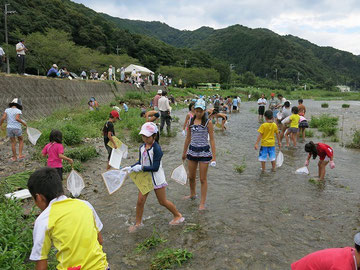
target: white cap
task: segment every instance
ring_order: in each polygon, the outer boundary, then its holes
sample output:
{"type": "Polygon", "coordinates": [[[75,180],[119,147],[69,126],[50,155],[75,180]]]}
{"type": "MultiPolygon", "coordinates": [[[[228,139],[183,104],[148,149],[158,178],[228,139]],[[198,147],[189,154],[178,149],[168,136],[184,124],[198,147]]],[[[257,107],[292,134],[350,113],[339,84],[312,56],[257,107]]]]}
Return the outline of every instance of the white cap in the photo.
{"type": "Polygon", "coordinates": [[[354,243],[359,246],[360,246],[360,233],[357,233],[354,237],[354,243]]]}
{"type": "Polygon", "coordinates": [[[152,122],[148,122],[144,124],[143,125],[140,132],[138,133],[141,135],[145,135],[143,136],[149,137],[158,132],[158,128],[157,128],[156,124],[155,124],[152,122]]]}
{"type": "Polygon", "coordinates": [[[157,92],[157,94],[162,94],[162,90],[160,88],[157,92]]]}
{"type": "Polygon", "coordinates": [[[59,67],[55,64],[51,65],[55,68],[57,68],[59,67]]]}

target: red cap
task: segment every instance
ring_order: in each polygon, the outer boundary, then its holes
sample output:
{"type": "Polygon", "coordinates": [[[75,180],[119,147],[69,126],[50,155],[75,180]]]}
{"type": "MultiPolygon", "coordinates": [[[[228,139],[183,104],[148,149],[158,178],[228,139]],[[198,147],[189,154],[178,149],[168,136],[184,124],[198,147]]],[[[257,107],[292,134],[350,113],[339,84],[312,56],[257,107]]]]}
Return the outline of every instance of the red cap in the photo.
{"type": "Polygon", "coordinates": [[[114,110],[110,112],[110,115],[115,118],[118,118],[119,120],[119,113],[115,110],[114,110]]]}
{"type": "Polygon", "coordinates": [[[274,95],[275,97],[275,93],[271,93],[272,98],[274,95]]]}

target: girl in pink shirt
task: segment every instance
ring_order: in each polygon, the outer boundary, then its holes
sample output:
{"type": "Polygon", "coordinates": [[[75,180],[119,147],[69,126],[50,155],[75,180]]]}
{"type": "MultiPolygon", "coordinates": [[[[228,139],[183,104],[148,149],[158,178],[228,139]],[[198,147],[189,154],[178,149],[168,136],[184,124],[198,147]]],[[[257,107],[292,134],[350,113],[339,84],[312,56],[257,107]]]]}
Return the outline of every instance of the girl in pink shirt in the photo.
{"type": "Polygon", "coordinates": [[[43,148],[42,153],[43,156],[48,156],[47,165],[48,167],[55,168],[58,172],[61,178],[62,179],[63,179],[62,174],[63,176],[63,168],[62,161],[63,159],[67,160],[70,164],[73,164],[73,159],[69,158],[64,155],[64,148],[62,144],[62,133],[58,130],[52,130],[49,137],[50,143],[49,143],[43,148]]]}

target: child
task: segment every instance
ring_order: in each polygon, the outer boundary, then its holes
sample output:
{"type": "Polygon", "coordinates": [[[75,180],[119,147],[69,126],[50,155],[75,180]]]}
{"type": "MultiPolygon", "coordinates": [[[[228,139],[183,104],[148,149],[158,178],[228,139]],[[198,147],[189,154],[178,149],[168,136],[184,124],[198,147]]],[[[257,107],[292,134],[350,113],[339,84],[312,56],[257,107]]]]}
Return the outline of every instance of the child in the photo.
{"type": "Polygon", "coordinates": [[[226,124],[228,119],[227,115],[226,115],[222,113],[216,113],[212,112],[214,113],[210,114],[209,118],[211,119],[215,119],[216,117],[216,124],[218,124],[219,120],[220,117],[222,121],[221,125],[222,131],[225,131],[226,129],[225,123],[226,124]]]}
{"type": "Polygon", "coordinates": [[[125,112],[128,112],[128,107],[125,103],[124,101],[120,101],[120,103],[119,101],[120,105],[122,105],[125,112]]]}
{"type": "MultiPolygon", "coordinates": [[[[288,128],[289,127],[287,122],[288,120],[288,118],[291,114],[290,106],[290,102],[288,101],[287,100],[284,104],[284,107],[281,113],[281,118],[279,121],[279,126],[281,130],[280,139],[281,144],[282,142],[282,140],[288,128]]],[[[287,143],[288,145],[288,137],[286,137],[287,143]]]]}
{"type": "Polygon", "coordinates": [[[308,154],[309,152],[307,159],[304,166],[308,166],[312,155],[314,160],[318,155],[320,159],[320,160],[318,164],[318,172],[319,180],[324,180],[325,172],[325,168],[328,163],[330,163],[330,167],[331,169],[335,168],[335,164],[333,160],[333,149],[329,146],[327,144],[319,143],[315,144],[311,141],[305,145],[305,150],[308,154]]]}
{"type": "MultiPolygon", "coordinates": [[[[108,161],[110,160],[112,149],[110,146],[108,146],[109,141],[111,141],[114,146],[115,150],[117,147],[112,137],[113,136],[115,136],[114,124],[119,118],[119,113],[115,110],[114,110],[110,112],[109,119],[104,125],[102,132],[103,132],[104,140],[105,147],[108,153],[108,161]]],[[[109,163],[109,161],[107,165],[107,169],[108,171],[111,167],[109,163]]]]}
{"type": "Polygon", "coordinates": [[[188,130],[191,119],[194,117],[195,113],[195,108],[194,110],[195,102],[191,102],[189,105],[189,111],[187,115],[186,116],[185,121],[183,127],[182,135],[185,137],[186,137],[186,133],[188,130]]]}
{"type": "Polygon", "coordinates": [[[95,98],[93,97],[91,97],[88,103],[90,111],[93,111],[94,109],[98,111],[99,109],[99,105],[95,98]]]}
{"type": "Polygon", "coordinates": [[[262,168],[262,172],[265,172],[265,165],[268,155],[272,165],[272,171],[275,172],[276,164],[275,138],[274,135],[275,133],[278,141],[279,150],[281,148],[281,144],[279,136],[278,126],[273,122],[273,112],[270,110],[268,110],[264,113],[266,122],[261,125],[258,130],[259,134],[257,140],[255,144],[255,150],[258,150],[258,145],[261,139],[261,145],[259,153],[259,160],[261,163],[262,168]]]}
{"type": "MultiPolygon", "coordinates": [[[[297,141],[297,134],[299,130],[299,125],[300,117],[298,114],[298,109],[295,105],[291,110],[292,114],[285,123],[287,122],[290,123],[290,127],[288,129],[288,133],[287,131],[286,136],[289,137],[290,136],[293,143],[293,146],[296,147],[297,141]]],[[[287,144],[288,148],[290,146],[289,141],[287,138],[287,144]]]]}
{"type": "Polygon", "coordinates": [[[146,122],[154,122],[160,117],[160,113],[157,111],[151,110],[153,111],[147,111],[149,112],[143,111],[141,112],[140,117],[144,117],[146,120],[146,122]]]}
{"type": "MultiPolygon", "coordinates": [[[[166,198],[166,186],[168,185],[165,178],[165,174],[163,169],[161,160],[163,155],[160,145],[156,141],[158,130],[157,126],[153,122],[148,122],[143,125],[139,134],[141,135],[144,142],[144,144],[140,146],[139,153],[139,161],[130,167],[127,167],[123,169],[131,172],[138,172],[143,171],[151,173],[155,193],[157,197],[159,204],[167,208],[175,217],[168,223],[171,225],[177,225],[183,222],[185,219],[176,208],[175,205],[166,198]]],[[[138,227],[142,225],[142,219],[145,203],[149,193],[143,195],[139,190],[136,208],[136,220],[135,224],[129,228],[129,232],[134,232],[138,227]]]]}
{"type": "Polygon", "coordinates": [[[27,186],[36,204],[42,211],[35,222],[33,234],[33,248],[29,259],[36,262],[36,269],[47,269],[47,259],[52,243],[57,250],[56,257],[58,261],[57,269],[80,269],[109,270],[106,255],[102,249],[103,238],[100,232],[103,226],[97,214],[91,204],[86,201],[67,198],[64,193],[61,179],[55,169],[46,167],[36,170],[29,178],[27,186]]]}
{"type": "Polygon", "coordinates": [[[301,132],[302,136],[302,142],[306,141],[305,140],[305,129],[309,127],[309,125],[306,118],[304,116],[300,116],[299,125],[299,127],[298,138],[301,132]]]}
{"type": "Polygon", "coordinates": [[[55,168],[59,175],[61,180],[63,179],[63,168],[62,161],[63,159],[67,160],[70,164],[73,164],[73,159],[69,158],[64,155],[64,148],[62,144],[62,133],[58,130],[52,130],[50,134],[49,139],[50,143],[49,143],[43,148],[42,153],[43,156],[48,156],[47,165],[48,167],[55,168]]]}
{"type": "Polygon", "coordinates": [[[299,99],[298,102],[299,106],[298,104],[299,114],[301,116],[305,116],[306,110],[306,108],[303,104],[303,99],[299,99]]]}
{"type": "Polygon", "coordinates": [[[216,166],[216,154],[213,125],[211,120],[206,118],[205,109],[205,102],[200,99],[195,103],[195,116],[191,119],[188,132],[185,140],[182,160],[188,159],[188,165],[190,188],[190,195],[185,198],[194,199],[196,198],[196,171],[199,164],[201,188],[201,198],[199,208],[199,210],[205,210],[205,205],[207,193],[207,173],[209,164],[214,167],[216,166]],[[210,146],[209,142],[208,138],[210,138],[210,146]]]}
{"type": "Polygon", "coordinates": [[[19,154],[18,158],[21,159],[26,158],[22,153],[24,141],[23,140],[21,125],[27,126],[25,122],[21,120],[20,116],[22,113],[22,105],[20,99],[16,98],[10,103],[9,102],[9,107],[5,111],[0,121],[0,128],[2,128],[2,125],[6,118],[7,124],[7,136],[10,138],[12,150],[12,156],[11,161],[14,162],[17,160],[16,145],[16,137],[19,142],[19,154]]]}

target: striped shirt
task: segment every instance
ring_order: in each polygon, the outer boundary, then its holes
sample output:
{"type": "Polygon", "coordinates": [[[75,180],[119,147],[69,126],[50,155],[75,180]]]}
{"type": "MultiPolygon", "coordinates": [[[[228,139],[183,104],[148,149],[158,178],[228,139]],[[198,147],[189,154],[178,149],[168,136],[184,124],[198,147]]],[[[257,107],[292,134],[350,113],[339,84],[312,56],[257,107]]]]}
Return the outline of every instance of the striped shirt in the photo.
{"type": "Polygon", "coordinates": [[[208,139],[209,132],[208,131],[208,127],[207,127],[210,120],[208,119],[205,125],[197,125],[193,124],[190,126],[191,134],[191,141],[189,147],[188,153],[187,154],[194,157],[210,157],[212,156],[208,139]]]}

